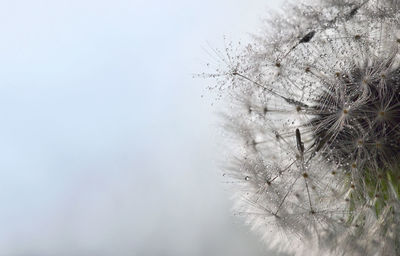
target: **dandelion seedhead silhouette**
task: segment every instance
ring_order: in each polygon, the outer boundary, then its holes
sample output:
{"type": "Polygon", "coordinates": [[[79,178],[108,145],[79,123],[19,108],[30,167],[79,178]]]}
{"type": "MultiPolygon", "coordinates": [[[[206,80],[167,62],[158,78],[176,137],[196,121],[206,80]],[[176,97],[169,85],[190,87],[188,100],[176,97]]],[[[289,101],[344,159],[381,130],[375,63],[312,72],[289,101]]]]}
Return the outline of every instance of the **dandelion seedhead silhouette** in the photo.
{"type": "Polygon", "coordinates": [[[231,132],[233,141],[228,145],[232,156],[227,162],[225,177],[231,178],[236,191],[236,213],[243,215],[268,244],[301,255],[400,255],[400,10],[400,0],[320,0],[288,6],[284,17],[274,17],[262,33],[255,37],[255,41],[236,53],[229,45],[223,58],[225,67],[210,76],[218,81],[216,87],[230,99],[230,107],[226,114],[226,129],[231,132]]]}

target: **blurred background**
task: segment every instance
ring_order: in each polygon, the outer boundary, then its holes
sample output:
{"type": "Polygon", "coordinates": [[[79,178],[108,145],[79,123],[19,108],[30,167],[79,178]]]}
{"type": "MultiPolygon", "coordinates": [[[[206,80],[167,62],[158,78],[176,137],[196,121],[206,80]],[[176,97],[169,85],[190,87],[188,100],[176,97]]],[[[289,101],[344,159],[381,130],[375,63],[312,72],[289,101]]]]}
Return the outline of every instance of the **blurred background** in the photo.
{"type": "Polygon", "coordinates": [[[282,0],[205,0],[201,1],[163,0],[1,0],[0,5],[0,204],[0,255],[13,256],[84,255],[145,256],[239,256],[278,255],[267,250],[240,220],[232,215],[230,196],[218,167],[219,120],[215,92],[205,89],[214,81],[192,78],[192,74],[204,72],[207,62],[213,61],[207,53],[212,48],[223,47],[223,36],[233,41],[248,39],[248,32],[256,32],[266,11],[280,8],[282,0]]]}

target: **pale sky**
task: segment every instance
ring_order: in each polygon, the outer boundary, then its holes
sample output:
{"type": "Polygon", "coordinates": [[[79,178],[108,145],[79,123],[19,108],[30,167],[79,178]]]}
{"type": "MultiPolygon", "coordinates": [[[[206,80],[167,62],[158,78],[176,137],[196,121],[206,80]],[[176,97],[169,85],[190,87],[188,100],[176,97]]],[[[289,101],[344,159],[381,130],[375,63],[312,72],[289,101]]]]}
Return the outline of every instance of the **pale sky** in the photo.
{"type": "Polygon", "coordinates": [[[158,0],[143,1],[139,0],[0,0],[0,116],[2,120],[0,128],[0,256],[94,255],[133,256],[248,256],[269,255],[253,234],[230,212],[231,202],[217,166],[218,117],[213,95],[204,88],[213,81],[192,78],[192,73],[200,73],[210,59],[206,52],[209,46],[221,47],[224,35],[233,40],[248,40],[247,32],[256,32],[265,11],[281,6],[281,0],[206,0],[202,1],[158,0]]]}

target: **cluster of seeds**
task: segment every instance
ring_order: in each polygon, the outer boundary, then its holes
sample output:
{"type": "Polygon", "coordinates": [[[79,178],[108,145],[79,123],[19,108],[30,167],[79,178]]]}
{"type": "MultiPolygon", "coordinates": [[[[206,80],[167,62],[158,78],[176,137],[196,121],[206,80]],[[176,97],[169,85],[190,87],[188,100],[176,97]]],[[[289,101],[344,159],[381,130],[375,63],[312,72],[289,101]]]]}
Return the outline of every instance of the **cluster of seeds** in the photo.
{"type": "Polygon", "coordinates": [[[231,52],[224,59],[227,69],[211,76],[220,81],[219,85],[229,94],[230,108],[226,115],[226,129],[230,131],[232,142],[228,144],[232,157],[226,167],[226,177],[232,178],[237,194],[236,212],[245,217],[252,227],[261,233],[267,243],[289,252],[320,255],[330,253],[334,255],[400,255],[400,29],[400,0],[329,0],[311,2],[289,7],[284,17],[275,17],[269,21],[266,30],[255,38],[254,42],[234,57],[231,52]]]}

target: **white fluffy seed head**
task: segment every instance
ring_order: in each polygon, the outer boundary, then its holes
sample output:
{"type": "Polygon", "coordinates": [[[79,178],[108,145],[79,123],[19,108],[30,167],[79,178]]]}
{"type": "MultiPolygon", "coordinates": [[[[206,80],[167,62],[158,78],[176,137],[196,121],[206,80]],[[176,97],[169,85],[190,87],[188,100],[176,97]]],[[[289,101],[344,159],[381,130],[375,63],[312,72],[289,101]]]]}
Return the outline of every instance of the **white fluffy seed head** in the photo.
{"type": "Polygon", "coordinates": [[[227,162],[226,177],[232,178],[236,193],[236,211],[245,217],[269,245],[297,253],[321,255],[400,255],[400,53],[400,0],[329,0],[325,1],[312,1],[288,7],[285,17],[273,18],[266,29],[236,57],[228,52],[226,60],[227,69],[211,76],[219,81],[219,87],[229,94],[231,108],[226,114],[226,129],[230,131],[234,139],[230,146],[233,158],[227,162]]]}

